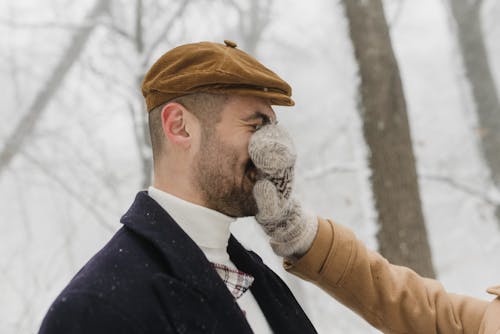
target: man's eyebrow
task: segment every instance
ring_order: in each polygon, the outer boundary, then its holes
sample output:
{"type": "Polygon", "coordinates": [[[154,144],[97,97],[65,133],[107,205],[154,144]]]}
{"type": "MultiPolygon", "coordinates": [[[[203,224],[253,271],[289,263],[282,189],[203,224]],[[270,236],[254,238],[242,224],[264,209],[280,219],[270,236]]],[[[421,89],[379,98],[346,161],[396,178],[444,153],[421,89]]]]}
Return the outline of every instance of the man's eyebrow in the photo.
{"type": "Polygon", "coordinates": [[[259,119],[263,120],[264,123],[271,123],[272,121],[272,120],[268,115],[261,112],[257,111],[242,120],[246,121],[250,121],[259,119]]]}

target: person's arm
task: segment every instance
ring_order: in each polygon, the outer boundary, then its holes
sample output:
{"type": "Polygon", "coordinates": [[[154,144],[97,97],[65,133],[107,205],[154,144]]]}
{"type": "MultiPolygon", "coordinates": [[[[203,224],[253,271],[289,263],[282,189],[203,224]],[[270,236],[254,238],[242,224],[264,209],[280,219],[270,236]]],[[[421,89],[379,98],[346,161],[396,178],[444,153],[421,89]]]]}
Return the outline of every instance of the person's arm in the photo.
{"type": "Polygon", "coordinates": [[[455,333],[476,334],[489,303],[469,297],[447,293],[438,281],[421,277],[408,268],[392,265],[378,253],[370,251],[358,240],[350,230],[327,220],[317,219],[313,216],[304,214],[300,206],[291,196],[295,155],[291,139],[284,130],[275,125],[266,125],[252,136],[249,147],[249,154],[261,174],[254,188],[254,194],[259,212],[255,218],[271,238],[271,245],[275,253],[285,258],[285,268],[296,275],[314,283],[367,320],[373,326],[387,333],[455,333]]]}
{"type": "Polygon", "coordinates": [[[469,297],[448,293],[438,281],[424,278],[408,268],[391,264],[378,253],[368,250],[354,235],[350,230],[329,220],[319,219],[318,232],[308,252],[294,263],[285,261],[285,268],[292,273],[319,286],[343,304],[360,315],[373,326],[386,333],[478,333],[482,319],[489,304],[488,302],[469,297]]]}

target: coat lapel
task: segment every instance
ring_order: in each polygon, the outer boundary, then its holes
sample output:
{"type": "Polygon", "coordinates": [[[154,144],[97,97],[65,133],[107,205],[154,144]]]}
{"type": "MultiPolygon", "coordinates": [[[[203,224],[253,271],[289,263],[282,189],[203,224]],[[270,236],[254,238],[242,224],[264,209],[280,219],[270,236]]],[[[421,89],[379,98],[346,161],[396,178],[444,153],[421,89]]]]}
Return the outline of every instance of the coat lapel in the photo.
{"type": "Polygon", "coordinates": [[[201,250],[175,222],[161,206],[144,192],[139,192],[131,207],[121,219],[121,223],[156,247],[164,259],[168,274],[159,274],[153,277],[153,286],[161,301],[162,306],[179,332],[189,333],[202,332],[213,332],[251,333],[251,330],[242,312],[223,282],[206,258],[201,250]]]}
{"type": "Polygon", "coordinates": [[[261,259],[255,253],[247,251],[232,235],[228,245],[228,251],[232,262],[241,270],[253,276],[255,279],[250,289],[274,333],[298,333],[302,334],[311,333],[316,333],[316,331],[289,289],[279,277],[263,263],[261,259]]]}

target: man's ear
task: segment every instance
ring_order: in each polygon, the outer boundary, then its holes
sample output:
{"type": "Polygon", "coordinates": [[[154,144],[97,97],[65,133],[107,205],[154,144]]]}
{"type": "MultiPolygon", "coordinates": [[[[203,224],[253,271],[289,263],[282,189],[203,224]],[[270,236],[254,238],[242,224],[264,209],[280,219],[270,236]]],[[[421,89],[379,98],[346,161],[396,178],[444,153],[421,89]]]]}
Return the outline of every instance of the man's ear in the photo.
{"type": "Polygon", "coordinates": [[[170,102],[165,105],[162,110],[161,113],[162,126],[164,134],[168,141],[169,141],[175,145],[180,145],[184,147],[188,147],[191,143],[191,136],[186,127],[187,115],[188,111],[181,104],[174,102],[170,102]]]}

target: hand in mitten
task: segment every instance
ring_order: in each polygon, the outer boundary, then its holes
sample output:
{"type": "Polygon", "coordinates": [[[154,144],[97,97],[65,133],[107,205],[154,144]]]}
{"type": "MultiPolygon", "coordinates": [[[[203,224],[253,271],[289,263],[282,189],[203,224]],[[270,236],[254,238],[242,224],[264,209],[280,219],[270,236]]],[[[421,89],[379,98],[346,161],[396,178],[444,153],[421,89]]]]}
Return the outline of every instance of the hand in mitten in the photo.
{"type": "Polygon", "coordinates": [[[259,171],[259,179],[254,186],[253,193],[259,210],[256,216],[257,221],[271,238],[271,245],[276,254],[291,259],[297,258],[306,253],[313,241],[317,230],[317,218],[305,214],[296,200],[291,197],[296,156],[294,146],[291,138],[285,130],[277,125],[272,124],[261,127],[250,139],[249,150],[250,157],[259,171]]]}

